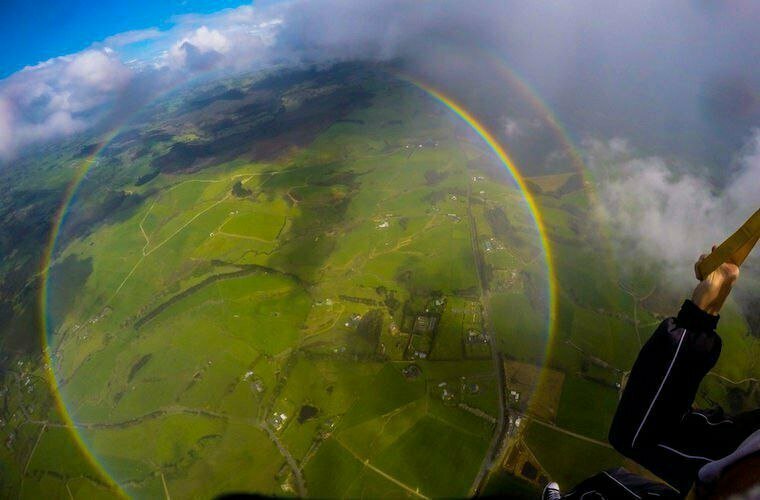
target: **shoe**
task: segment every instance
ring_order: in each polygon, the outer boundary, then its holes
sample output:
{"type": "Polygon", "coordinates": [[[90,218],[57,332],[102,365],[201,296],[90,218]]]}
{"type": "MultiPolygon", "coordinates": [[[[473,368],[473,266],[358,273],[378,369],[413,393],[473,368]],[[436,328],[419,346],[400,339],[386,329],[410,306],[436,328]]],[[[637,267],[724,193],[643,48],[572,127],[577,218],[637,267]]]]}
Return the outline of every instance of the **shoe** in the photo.
{"type": "Polygon", "coordinates": [[[549,482],[545,487],[542,494],[542,500],[560,500],[561,496],[560,490],[558,484],[555,482],[549,482]]]}

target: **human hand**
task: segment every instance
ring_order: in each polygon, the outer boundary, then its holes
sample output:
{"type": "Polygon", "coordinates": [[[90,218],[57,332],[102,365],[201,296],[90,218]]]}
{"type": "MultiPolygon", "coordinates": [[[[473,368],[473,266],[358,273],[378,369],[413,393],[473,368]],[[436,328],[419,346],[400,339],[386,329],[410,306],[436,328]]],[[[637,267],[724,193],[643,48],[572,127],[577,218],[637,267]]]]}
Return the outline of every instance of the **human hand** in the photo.
{"type": "MultiPolygon", "coordinates": [[[[714,271],[704,278],[699,275],[698,264],[707,257],[707,254],[702,254],[694,266],[696,278],[701,281],[694,290],[692,297],[692,302],[705,312],[714,315],[718,314],[739,275],[739,267],[734,263],[730,261],[723,263],[714,271]]],[[[714,251],[716,247],[713,245],[712,250],[714,251]]]]}

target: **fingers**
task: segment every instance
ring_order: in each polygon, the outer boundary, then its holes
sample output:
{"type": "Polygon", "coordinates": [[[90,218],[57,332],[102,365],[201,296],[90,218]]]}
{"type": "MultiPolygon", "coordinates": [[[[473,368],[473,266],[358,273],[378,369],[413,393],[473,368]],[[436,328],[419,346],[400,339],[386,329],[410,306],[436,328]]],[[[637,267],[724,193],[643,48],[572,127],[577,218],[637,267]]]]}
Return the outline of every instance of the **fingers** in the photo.
{"type": "Polygon", "coordinates": [[[701,281],[705,278],[701,276],[701,275],[699,271],[699,264],[709,255],[707,254],[701,254],[698,259],[696,263],[694,264],[694,268],[695,276],[697,280],[701,281]]]}
{"type": "MultiPolygon", "coordinates": [[[[707,258],[709,254],[701,254],[698,259],[696,263],[694,265],[695,276],[697,280],[701,281],[707,277],[701,276],[701,275],[698,268],[699,264],[706,258],[707,258]]],[[[718,245],[714,244],[713,244],[711,248],[711,252],[714,252],[718,245]]]]}

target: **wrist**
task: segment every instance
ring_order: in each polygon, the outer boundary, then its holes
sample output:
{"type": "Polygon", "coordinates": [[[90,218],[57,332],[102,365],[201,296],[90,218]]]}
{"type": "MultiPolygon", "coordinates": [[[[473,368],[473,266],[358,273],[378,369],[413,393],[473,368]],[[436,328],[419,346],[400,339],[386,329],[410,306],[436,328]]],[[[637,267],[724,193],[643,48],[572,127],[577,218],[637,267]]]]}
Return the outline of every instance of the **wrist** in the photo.
{"type": "Polygon", "coordinates": [[[691,300],[686,299],[683,304],[676,319],[676,323],[681,327],[696,331],[714,331],[716,328],[721,315],[716,314],[712,314],[707,306],[701,307],[691,300]]]}

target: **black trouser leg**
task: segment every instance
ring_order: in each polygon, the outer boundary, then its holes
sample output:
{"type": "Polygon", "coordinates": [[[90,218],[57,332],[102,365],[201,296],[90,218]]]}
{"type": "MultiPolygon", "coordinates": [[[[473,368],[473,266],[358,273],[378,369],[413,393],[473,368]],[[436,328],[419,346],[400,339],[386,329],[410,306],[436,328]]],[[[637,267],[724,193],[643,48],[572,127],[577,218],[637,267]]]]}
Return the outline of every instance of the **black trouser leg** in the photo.
{"type": "MultiPolygon", "coordinates": [[[[721,410],[691,410],[685,415],[677,432],[664,442],[668,449],[661,446],[642,455],[641,463],[651,469],[661,464],[665,469],[669,466],[682,468],[680,474],[691,474],[693,468],[692,461],[684,458],[681,454],[691,454],[695,456],[707,447],[723,456],[733,452],[738,445],[750,434],[760,427],[760,409],[729,417],[725,416],[721,410]]],[[[602,472],[583,481],[561,498],[569,500],[646,499],[683,498],[689,490],[684,484],[680,490],[634,474],[622,468],[602,472]]]]}

